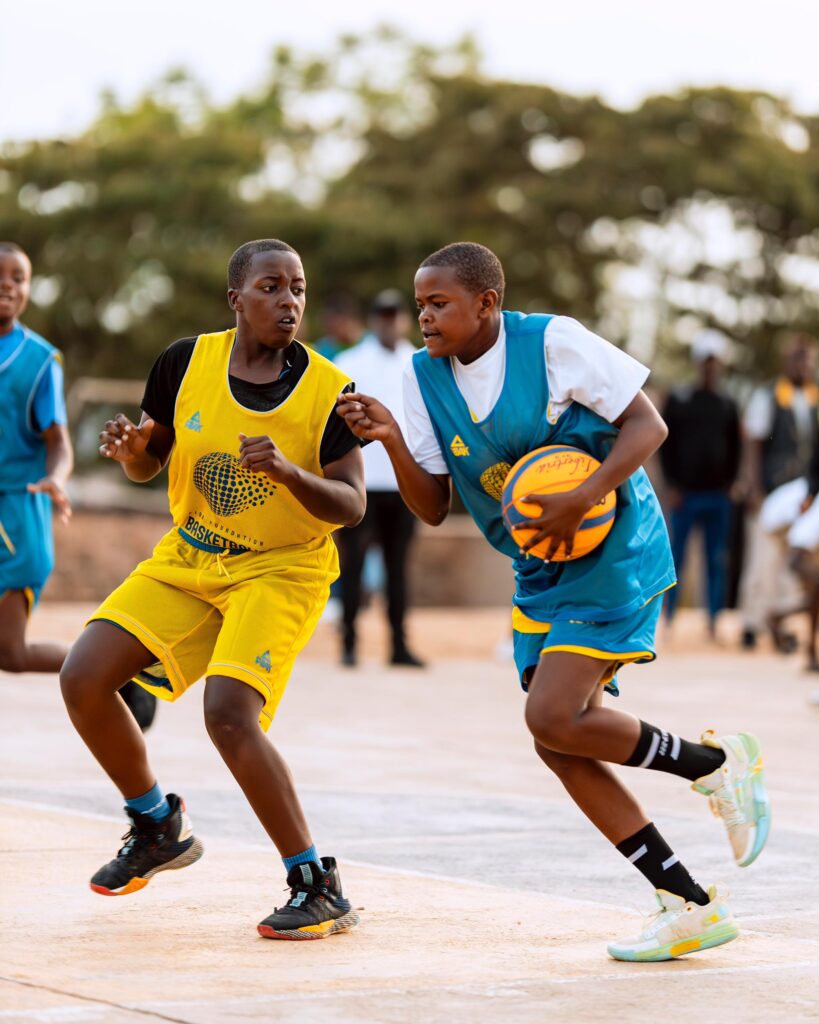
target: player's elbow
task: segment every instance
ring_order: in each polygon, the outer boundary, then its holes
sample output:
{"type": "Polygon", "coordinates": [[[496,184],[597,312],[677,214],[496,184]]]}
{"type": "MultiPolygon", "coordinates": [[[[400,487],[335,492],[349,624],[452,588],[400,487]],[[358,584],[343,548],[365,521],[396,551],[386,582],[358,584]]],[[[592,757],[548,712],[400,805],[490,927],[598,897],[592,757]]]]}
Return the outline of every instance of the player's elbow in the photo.
{"type": "Polygon", "coordinates": [[[361,523],[365,515],[367,503],[365,494],[361,493],[355,492],[354,500],[350,503],[350,507],[347,515],[342,525],[346,527],[355,527],[361,523]]]}
{"type": "Polygon", "coordinates": [[[413,509],[416,515],[426,524],[435,527],[441,525],[447,517],[449,510],[449,506],[445,505],[437,508],[421,510],[413,509]]]}
{"type": "Polygon", "coordinates": [[[359,525],[363,520],[366,509],[366,505],[362,505],[343,525],[347,527],[354,527],[359,525]]]}

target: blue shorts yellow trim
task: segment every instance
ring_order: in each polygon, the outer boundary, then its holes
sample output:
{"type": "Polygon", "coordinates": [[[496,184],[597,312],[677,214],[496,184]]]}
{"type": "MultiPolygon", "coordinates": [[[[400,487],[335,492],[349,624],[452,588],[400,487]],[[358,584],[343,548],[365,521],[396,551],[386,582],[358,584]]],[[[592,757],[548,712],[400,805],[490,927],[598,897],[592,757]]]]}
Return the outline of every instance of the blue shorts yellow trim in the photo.
{"type": "Polygon", "coordinates": [[[31,494],[27,492],[0,492],[0,597],[13,590],[24,591],[30,612],[39,599],[40,594],[52,570],[54,561],[50,498],[44,494],[31,494]]]}
{"type": "Polygon", "coordinates": [[[551,624],[539,622],[529,618],[518,609],[513,609],[513,637],[515,662],[523,690],[528,690],[527,676],[538,664],[542,655],[559,651],[574,653],[607,662],[608,666],[601,679],[606,690],[614,695],[619,693],[616,674],[624,664],[652,662],[656,658],[655,643],[656,629],[662,606],[662,593],[650,599],[644,606],[627,618],[605,623],[563,620],[551,624]]]}

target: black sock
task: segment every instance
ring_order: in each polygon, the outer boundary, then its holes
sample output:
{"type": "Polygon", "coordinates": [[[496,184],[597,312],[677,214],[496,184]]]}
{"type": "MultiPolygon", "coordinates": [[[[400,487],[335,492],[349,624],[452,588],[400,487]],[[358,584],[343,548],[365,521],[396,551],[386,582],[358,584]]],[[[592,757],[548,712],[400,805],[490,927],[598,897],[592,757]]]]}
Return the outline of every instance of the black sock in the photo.
{"type": "Polygon", "coordinates": [[[686,900],[705,906],[709,901],[709,896],[705,891],[688,872],[659,833],[654,824],[650,823],[630,837],[618,844],[616,848],[645,876],[655,889],[665,890],[686,900]]]}
{"type": "Polygon", "coordinates": [[[641,733],[634,752],[624,765],[647,768],[673,774],[694,781],[709,774],[722,765],[726,757],[722,750],[691,742],[641,721],[641,733]]]}

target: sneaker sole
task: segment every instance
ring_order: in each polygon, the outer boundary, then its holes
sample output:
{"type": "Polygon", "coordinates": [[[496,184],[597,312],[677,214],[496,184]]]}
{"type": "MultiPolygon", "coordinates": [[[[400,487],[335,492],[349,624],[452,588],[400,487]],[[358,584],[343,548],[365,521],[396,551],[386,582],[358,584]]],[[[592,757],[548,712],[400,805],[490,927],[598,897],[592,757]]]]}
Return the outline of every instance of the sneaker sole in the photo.
{"type": "Polygon", "coordinates": [[[258,933],[265,938],[301,941],[323,939],[337,933],[351,929],[359,923],[360,917],[355,911],[351,911],[340,918],[327,921],[320,924],[292,930],[277,930],[270,926],[262,923],[257,926],[258,933]]]}
{"type": "Polygon", "coordinates": [[[770,832],[770,804],[765,785],[765,776],[760,745],[756,737],[752,734],[742,733],[741,738],[749,758],[752,775],[753,810],[755,822],[754,827],[754,839],[750,852],[737,862],[739,867],[747,867],[755,861],[764,848],[770,832]]]}
{"type": "Polygon", "coordinates": [[[660,962],[675,959],[690,953],[706,950],[730,942],[739,936],[739,930],[736,924],[728,924],[696,936],[660,947],[653,950],[632,951],[621,947],[609,946],[607,951],[614,960],[629,962],[660,962]]]}
{"type": "Polygon", "coordinates": [[[172,860],[153,869],[143,876],[132,878],[122,887],[118,889],[112,889],[90,882],[89,885],[92,891],[105,896],[122,896],[131,894],[145,888],[157,873],[167,870],[177,870],[188,866],[199,860],[204,852],[204,847],[200,840],[194,838],[191,846],[185,851],[172,860]]]}

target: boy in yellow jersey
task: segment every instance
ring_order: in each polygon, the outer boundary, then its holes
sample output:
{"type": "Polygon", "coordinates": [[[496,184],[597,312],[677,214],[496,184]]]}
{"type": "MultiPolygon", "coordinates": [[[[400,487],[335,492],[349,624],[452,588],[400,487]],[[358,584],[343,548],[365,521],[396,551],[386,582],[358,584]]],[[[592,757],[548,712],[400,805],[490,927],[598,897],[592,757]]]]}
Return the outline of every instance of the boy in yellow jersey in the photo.
{"type": "Polygon", "coordinates": [[[143,888],[156,872],[188,866],[203,854],[179,796],[162,792],[148,763],[143,738],[116,692],[131,677],[164,700],[174,700],[205,675],[204,711],[208,733],[284,860],[291,898],[257,926],[269,938],[316,939],[354,926],[359,919],[343,895],[334,858],[318,856],[286,763],[262,734],[270,726],[294,662],[322,614],[339,563],[331,531],[360,522],[366,505],[359,442],[332,412],[337,395],[351,383],[335,366],[294,339],[304,312],[306,283],[300,257],[286,242],[268,239],[245,243],[232,256],[228,270],[228,301],[236,316],[236,328],[174,343],[159,356],[149,377],[139,426],[119,414],[100,434],[102,455],[120,462],[127,477],[139,483],[152,479],[170,459],[169,496],[174,528],[94,614],[69,655],[61,675],[62,691],[73,723],[95,757],[123,795],[131,827],[120,853],[90,879],[93,891],[119,896],[143,888]]]}

